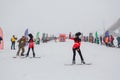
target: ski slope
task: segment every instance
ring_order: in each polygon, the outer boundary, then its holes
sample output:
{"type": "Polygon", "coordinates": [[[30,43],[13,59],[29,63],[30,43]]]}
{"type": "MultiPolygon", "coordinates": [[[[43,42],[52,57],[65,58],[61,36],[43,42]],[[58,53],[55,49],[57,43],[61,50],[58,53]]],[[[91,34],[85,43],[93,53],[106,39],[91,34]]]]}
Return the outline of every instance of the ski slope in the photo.
{"type": "MultiPolygon", "coordinates": [[[[40,45],[36,45],[35,48],[35,50],[36,56],[40,56],[40,58],[35,58],[29,59],[31,58],[19,58],[21,57],[16,58],[12,58],[14,55],[15,57],[18,48],[17,47],[15,51],[10,50],[10,43],[6,43],[7,46],[6,47],[4,50],[0,50],[0,80],[120,80],[120,49],[116,48],[110,48],[103,46],[95,44],[82,42],[81,49],[82,53],[86,63],[91,63],[91,65],[75,65],[69,66],[71,65],[64,65],[67,64],[71,64],[72,62],[72,52],[71,47],[73,43],[73,41],[68,40],[65,42],[58,42],[56,43],[53,41],[46,43],[41,43],[40,45]]],[[[79,55],[77,53],[76,58],[76,63],[78,64],[81,62],[80,59],[79,55]]],[[[25,54],[27,51],[27,46],[26,49],[25,54]]],[[[30,53],[30,56],[32,56],[32,53],[30,53]]]]}

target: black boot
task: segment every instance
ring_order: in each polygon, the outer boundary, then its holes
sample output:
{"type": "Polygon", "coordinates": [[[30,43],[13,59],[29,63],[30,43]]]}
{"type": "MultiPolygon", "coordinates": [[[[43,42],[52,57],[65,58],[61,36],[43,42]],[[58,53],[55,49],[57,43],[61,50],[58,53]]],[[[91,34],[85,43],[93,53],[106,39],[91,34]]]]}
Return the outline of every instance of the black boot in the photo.
{"type": "Polygon", "coordinates": [[[33,57],[35,57],[35,53],[33,53],[33,57]]]}
{"type": "Polygon", "coordinates": [[[76,64],[76,62],[74,61],[72,61],[72,64],[76,64]]]}
{"type": "Polygon", "coordinates": [[[28,54],[26,54],[25,57],[28,57],[28,54]]]}
{"type": "Polygon", "coordinates": [[[24,54],[21,54],[21,56],[24,56],[24,54]]]}
{"type": "Polygon", "coordinates": [[[81,64],[85,64],[85,61],[83,60],[82,59],[81,64]]]}

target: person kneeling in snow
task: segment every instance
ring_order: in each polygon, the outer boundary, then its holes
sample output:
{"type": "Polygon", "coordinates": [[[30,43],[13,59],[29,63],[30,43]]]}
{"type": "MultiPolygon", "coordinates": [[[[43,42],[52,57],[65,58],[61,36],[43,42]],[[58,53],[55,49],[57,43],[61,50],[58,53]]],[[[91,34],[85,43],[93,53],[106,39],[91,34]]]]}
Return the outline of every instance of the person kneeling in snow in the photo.
{"type": "Polygon", "coordinates": [[[78,31],[75,35],[75,38],[71,38],[69,39],[74,40],[74,43],[72,48],[73,52],[73,57],[72,64],[75,64],[75,62],[76,50],[79,54],[81,59],[81,63],[84,64],[85,64],[82,54],[80,48],[81,43],[81,39],[78,37],[82,34],[79,32],[78,31]]]}
{"type": "Polygon", "coordinates": [[[34,58],[35,56],[34,47],[34,43],[33,36],[30,32],[29,36],[30,38],[28,42],[29,43],[28,46],[28,51],[26,55],[27,58],[29,55],[30,48],[31,50],[32,48],[33,56],[34,58]]]}

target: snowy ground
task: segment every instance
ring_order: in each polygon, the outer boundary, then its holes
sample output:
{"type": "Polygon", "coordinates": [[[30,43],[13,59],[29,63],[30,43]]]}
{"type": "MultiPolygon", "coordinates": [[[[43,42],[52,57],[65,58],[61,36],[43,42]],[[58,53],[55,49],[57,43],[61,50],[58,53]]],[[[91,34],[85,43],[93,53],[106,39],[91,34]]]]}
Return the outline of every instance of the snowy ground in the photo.
{"type": "MultiPolygon", "coordinates": [[[[82,53],[86,62],[87,63],[91,63],[91,65],[74,65],[70,66],[71,65],[64,65],[67,64],[71,64],[72,60],[72,52],[71,48],[73,41],[69,41],[65,42],[60,42],[54,43],[56,42],[50,42],[39,45],[36,45],[35,48],[36,56],[40,56],[41,57],[40,59],[38,58],[33,59],[27,58],[22,59],[18,57],[17,59],[11,58],[16,55],[17,49],[17,47],[15,51],[11,51],[10,48],[10,44],[8,44],[4,50],[0,50],[0,80],[120,80],[120,49],[116,48],[110,48],[103,46],[98,45],[89,43],[82,43],[81,48],[82,53]]],[[[77,64],[78,64],[81,62],[79,57],[77,53],[76,58],[76,60],[77,64]]],[[[29,56],[32,56],[32,53],[30,53],[31,55],[29,56]]],[[[27,47],[26,50],[27,52],[27,47]]]]}

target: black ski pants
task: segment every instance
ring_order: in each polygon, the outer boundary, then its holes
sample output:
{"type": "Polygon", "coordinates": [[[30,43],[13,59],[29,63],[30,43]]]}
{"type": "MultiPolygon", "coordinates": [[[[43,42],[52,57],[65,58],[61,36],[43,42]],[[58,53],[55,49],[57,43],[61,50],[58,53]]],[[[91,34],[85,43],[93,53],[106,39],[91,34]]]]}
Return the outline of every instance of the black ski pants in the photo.
{"type": "Polygon", "coordinates": [[[34,48],[28,48],[28,51],[26,56],[29,56],[30,49],[32,49],[33,55],[34,58],[35,56],[34,48]]]}
{"type": "Polygon", "coordinates": [[[76,51],[78,52],[82,62],[83,61],[84,61],[82,54],[80,49],[79,48],[77,49],[73,49],[73,61],[75,61],[76,51]]]}

